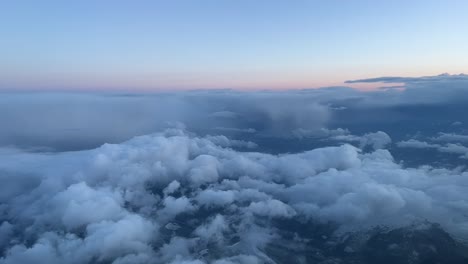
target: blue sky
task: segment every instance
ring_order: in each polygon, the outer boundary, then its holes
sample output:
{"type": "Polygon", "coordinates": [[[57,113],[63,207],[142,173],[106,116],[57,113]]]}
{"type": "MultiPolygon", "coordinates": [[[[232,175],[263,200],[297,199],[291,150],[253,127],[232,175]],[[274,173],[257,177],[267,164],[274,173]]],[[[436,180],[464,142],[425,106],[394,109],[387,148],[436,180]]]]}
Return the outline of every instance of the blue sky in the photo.
{"type": "Polygon", "coordinates": [[[281,1],[214,0],[184,1],[109,1],[23,1],[0,2],[0,90],[18,89],[149,90],[219,88],[250,89],[283,89],[341,85],[346,80],[390,75],[401,76],[435,75],[444,72],[456,73],[466,72],[468,33],[466,35],[468,2],[464,1],[281,1]]]}

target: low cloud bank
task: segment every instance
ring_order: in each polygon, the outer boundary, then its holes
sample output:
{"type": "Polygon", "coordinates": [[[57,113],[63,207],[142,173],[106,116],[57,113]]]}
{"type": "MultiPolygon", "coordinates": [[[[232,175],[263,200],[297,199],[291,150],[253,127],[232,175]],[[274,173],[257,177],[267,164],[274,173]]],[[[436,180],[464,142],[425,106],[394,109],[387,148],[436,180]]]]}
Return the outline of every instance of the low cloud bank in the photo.
{"type": "Polygon", "coordinates": [[[302,128],[315,130],[325,126],[330,116],[328,107],[319,103],[310,96],[303,96],[295,92],[276,93],[272,92],[259,92],[245,93],[232,91],[218,92],[204,92],[200,91],[163,94],[132,95],[86,94],[4,94],[0,97],[0,146],[9,147],[17,147],[34,151],[61,151],[91,149],[106,143],[118,143],[139,135],[149,134],[182,123],[192,130],[203,134],[210,133],[249,133],[258,132],[266,135],[281,136],[288,135],[291,130],[302,128]]]}
{"type": "Polygon", "coordinates": [[[307,90],[242,92],[230,90],[181,92],[146,94],[71,94],[4,93],[0,98],[0,146],[9,147],[17,147],[34,151],[43,150],[58,151],[79,150],[95,148],[105,143],[118,143],[139,135],[143,135],[159,131],[179,123],[185,124],[190,130],[202,135],[211,134],[230,134],[249,135],[253,134],[276,137],[301,136],[308,134],[320,134],[323,127],[328,129],[340,127],[354,131],[371,126],[370,131],[360,131],[360,134],[381,130],[393,136],[391,129],[400,126],[427,127],[429,123],[446,121],[451,125],[456,123],[461,130],[467,122],[464,108],[468,102],[468,75],[442,75],[425,77],[388,77],[358,80],[349,82],[401,82],[405,89],[399,90],[392,89],[363,92],[346,87],[333,87],[307,90]]]}

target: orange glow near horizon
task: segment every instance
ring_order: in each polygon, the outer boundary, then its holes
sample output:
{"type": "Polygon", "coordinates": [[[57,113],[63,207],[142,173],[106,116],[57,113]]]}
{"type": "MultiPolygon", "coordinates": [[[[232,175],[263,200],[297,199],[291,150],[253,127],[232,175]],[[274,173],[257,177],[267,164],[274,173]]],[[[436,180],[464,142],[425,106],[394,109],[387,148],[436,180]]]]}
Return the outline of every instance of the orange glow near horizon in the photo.
{"type": "Polygon", "coordinates": [[[54,91],[120,91],[139,92],[178,91],[208,89],[229,89],[245,91],[272,90],[279,90],[317,89],[327,87],[348,87],[364,91],[371,91],[383,86],[389,86],[389,84],[375,83],[354,83],[350,84],[342,82],[328,82],[300,81],[279,80],[271,81],[247,81],[225,82],[219,82],[215,84],[208,82],[194,80],[190,81],[181,81],[165,84],[156,84],[156,82],[148,82],[140,80],[116,80],[112,81],[96,80],[91,81],[87,80],[75,80],[71,82],[68,80],[49,79],[45,80],[14,82],[0,82],[0,91],[5,90],[24,90],[45,91],[49,90],[54,91]]]}
{"type": "MultiPolygon", "coordinates": [[[[100,91],[143,92],[176,91],[207,89],[229,89],[245,91],[270,90],[310,89],[328,87],[348,87],[363,91],[375,91],[378,87],[395,86],[400,86],[404,84],[378,83],[344,83],[348,80],[382,77],[382,75],[373,74],[369,76],[348,74],[347,76],[338,76],[330,74],[324,74],[320,76],[305,73],[293,74],[240,73],[230,74],[183,74],[179,75],[171,74],[138,74],[116,75],[108,73],[106,74],[38,74],[27,76],[23,74],[11,74],[7,76],[0,76],[0,91],[10,90],[26,91],[24,90],[43,91],[100,91]]],[[[436,73],[407,75],[387,74],[383,76],[415,77],[437,75],[441,72],[436,73]]]]}

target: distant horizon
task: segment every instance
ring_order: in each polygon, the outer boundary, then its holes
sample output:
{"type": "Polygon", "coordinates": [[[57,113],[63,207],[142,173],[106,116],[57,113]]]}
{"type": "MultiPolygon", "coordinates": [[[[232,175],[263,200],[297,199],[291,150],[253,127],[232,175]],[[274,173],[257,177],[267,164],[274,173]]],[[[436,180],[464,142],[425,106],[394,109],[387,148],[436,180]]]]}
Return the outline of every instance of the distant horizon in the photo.
{"type": "Polygon", "coordinates": [[[9,87],[6,85],[0,85],[0,93],[12,93],[19,92],[23,93],[32,92],[48,92],[81,93],[95,92],[100,93],[139,93],[143,94],[148,93],[185,92],[205,91],[228,90],[244,92],[253,91],[277,91],[300,90],[316,89],[339,88],[349,88],[361,91],[376,91],[380,89],[403,87],[405,83],[401,82],[393,82],[371,81],[375,79],[390,78],[428,78],[442,76],[446,75],[451,76],[467,75],[464,73],[449,73],[445,72],[440,74],[431,75],[409,76],[411,75],[393,76],[378,76],[369,78],[345,80],[342,82],[334,84],[320,86],[288,87],[242,87],[199,87],[169,88],[158,87],[160,88],[138,86],[130,87],[85,87],[68,87],[65,85],[44,87],[40,86],[32,87],[9,87]]]}

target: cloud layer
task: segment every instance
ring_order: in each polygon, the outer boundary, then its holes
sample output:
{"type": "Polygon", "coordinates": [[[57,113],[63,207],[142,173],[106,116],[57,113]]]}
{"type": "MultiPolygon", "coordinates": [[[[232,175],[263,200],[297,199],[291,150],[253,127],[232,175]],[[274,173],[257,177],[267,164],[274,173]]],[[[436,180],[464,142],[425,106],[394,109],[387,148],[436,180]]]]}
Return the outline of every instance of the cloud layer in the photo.
{"type": "Polygon", "coordinates": [[[152,94],[4,94],[0,99],[0,263],[225,263],[406,263],[422,263],[427,259],[449,263],[466,263],[466,242],[468,238],[467,211],[468,174],[466,164],[468,146],[466,106],[468,102],[468,78],[464,75],[443,75],[430,77],[366,79],[358,82],[399,82],[403,88],[363,92],[344,87],[310,90],[241,92],[226,90],[152,94]]]}

